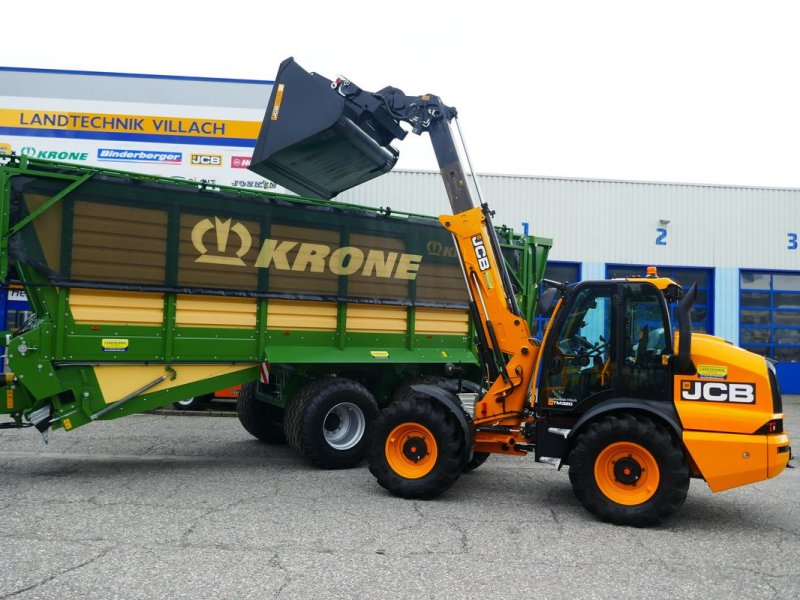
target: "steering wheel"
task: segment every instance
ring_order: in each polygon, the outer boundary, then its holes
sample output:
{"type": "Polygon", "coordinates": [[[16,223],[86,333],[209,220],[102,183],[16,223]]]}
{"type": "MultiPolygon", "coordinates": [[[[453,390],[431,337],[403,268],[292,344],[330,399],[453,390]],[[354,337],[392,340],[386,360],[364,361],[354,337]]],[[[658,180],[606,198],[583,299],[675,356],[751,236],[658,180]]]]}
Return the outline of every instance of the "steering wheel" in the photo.
{"type": "Polygon", "coordinates": [[[576,335],[572,338],[577,344],[579,346],[577,355],[582,356],[590,357],[600,356],[610,343],[601,336],[600,340],[597,344],[593,344],[586,339],[585,337],[576,335]]]}

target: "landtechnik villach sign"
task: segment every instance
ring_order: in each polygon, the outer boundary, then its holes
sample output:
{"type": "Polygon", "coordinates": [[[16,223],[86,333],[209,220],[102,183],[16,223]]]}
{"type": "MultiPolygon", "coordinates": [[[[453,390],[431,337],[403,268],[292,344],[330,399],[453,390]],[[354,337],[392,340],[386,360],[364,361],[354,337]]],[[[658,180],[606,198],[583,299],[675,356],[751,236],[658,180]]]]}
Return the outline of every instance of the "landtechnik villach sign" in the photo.
{"type": "Polygon", "coordinates": [[[0,135],[70,137],[88,139],[108,139],[157,142],[197,142],[200,137],[204,143],[214,140],[224,141],[226,145],[252,146],[258,134],[260,122],[247,121],[119,114],[51,111],[39,111],[9,108],[0,110],[0,135]]]}

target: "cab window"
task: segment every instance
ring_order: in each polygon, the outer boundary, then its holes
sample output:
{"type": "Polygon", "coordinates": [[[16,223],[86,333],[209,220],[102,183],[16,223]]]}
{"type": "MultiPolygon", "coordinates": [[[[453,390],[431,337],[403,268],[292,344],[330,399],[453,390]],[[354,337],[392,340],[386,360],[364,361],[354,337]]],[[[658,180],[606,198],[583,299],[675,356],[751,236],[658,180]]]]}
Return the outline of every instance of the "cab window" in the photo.
{"type": "Polygon", "coordinates": [[[626,393],[634,398],[657,399],[667,397],[668,369],[666,358],[671,352],[670,327],[665,306],[657,289],[650,285],[633,285],[624,287],[625,293],[623,352],[625,358],[622,370],[622,376],[626,393]]]}
{"type": "Polygon", "coordinates": [[[558,329],[557,338],[543,372],[544,403],[553,408],[570,408],[592,395],[611,388],[613,384],[613,352],[612,343],[613,312],[613,286],[590,286],[578,291],[558,329]]]}

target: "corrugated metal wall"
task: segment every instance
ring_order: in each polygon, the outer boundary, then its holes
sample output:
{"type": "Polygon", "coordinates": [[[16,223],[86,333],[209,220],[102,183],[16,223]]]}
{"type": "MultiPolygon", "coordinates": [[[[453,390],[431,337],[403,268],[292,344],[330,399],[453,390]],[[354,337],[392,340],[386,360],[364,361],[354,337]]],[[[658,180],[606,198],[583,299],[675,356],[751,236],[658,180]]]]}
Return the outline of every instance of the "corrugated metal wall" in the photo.
{"type": "MultiPolygon", "coordinates": [[[[485,198],[496,212],[495,223],[508,225],[521,231],[523,222],[529,222],[531,234],[554,238],[552,260],[715,267],[800,270],[800,250],[790,250],[789,233],[800,233],[800,189],[749,188],[701,185],[486,175],[479,179],[485,198]]],[[[425,214],[451,213],[439,172],[396,171],[342,194],[340,200],[425,214]]]]}

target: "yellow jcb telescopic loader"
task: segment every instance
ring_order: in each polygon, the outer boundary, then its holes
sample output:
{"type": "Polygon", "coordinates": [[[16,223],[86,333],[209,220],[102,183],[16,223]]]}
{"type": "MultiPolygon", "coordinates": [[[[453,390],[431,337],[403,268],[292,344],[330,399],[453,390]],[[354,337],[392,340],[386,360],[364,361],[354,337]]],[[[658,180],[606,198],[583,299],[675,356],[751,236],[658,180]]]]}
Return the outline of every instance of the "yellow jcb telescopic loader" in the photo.
{"type": "Polygon", "coordinates": [[[696,294],[694,286],[684,295],[681,286],[651,270],[643,277],[563,284],[555,282],[541,296],[540,307],[553,312],[541,343],[531,337],[528,323],[520,312],[501,255],[487,204],[475,207],[449,124],[457,112],[433,95],[412,97],[393,87],[370,94],[343,77],[333,81],[304,70],[290,58],[281,64],[250,168],[297,193],[327,198],[392,169],[399,154],[389,143],[407,135],[400,122],[410,123],[413,133],[430,135],[454,215],[440,216],[441,225],[451,232],[462,263],[484,375],[481,391],[459,393],[431,384],[412,385],[380,414],[369,454],[369,468],[382,487],[403,498],[433,498],[451,487],[464,471],[477,467],[492,453],[518,456],[533,452],[535,460],[569,468],[570,481],[580,502],[599,518],[619,524],[644,526],[658,523],[674,514],[686,499],[690,478],[703,478],[714,492],[774,477],[783,471],[791,457],[789,438],[783,427],[782,402],[774,367],[764,358],[715,337],[691,332],[690,310],[696,294]],[[678,300],[679,331],[673,331],[668,304],[678,300]]]}

